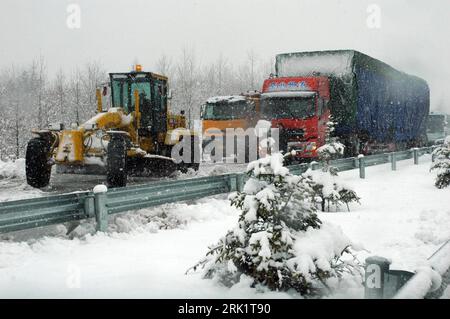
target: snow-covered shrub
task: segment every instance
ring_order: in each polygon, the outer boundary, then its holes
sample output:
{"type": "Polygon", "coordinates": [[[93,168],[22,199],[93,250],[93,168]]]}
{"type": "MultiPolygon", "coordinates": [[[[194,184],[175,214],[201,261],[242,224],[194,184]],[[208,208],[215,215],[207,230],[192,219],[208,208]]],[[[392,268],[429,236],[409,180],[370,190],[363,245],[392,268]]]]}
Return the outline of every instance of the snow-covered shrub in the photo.
{"type": "Polygon", "coordinates": [[[320,160],[324,162],[329,165],[330,160],[336,159],[342,157],[344,153],[344,145],[338,141],[338,137],[333,136],[334,128],[335,123],[333,121],[331,115],[329,121],[327,122],[327,126],[325,134],[325,144],[317,149],[317,152],[320,160]]]}
{"type": "Polygon", "coordinates": [[[450,185],[450,137],[447,137],[443,145],[435,149],[432,155],[435,160],[434,164],[431,168],[431,170],[435,170],[437,173],[435,184],[436,188],[442,189],[450,185]]]}
{"type": "Polygon", "coordinates": [[[344,154],[344,145],[338,141],[338,138],[331,135],[334,130],[334,124],[331,118],[327,125],[325,144],[317,149],[319,160],[322,164],[322,169],[318,171],[307,170],[306,174],[312,181],[312,188],[314,192],[313,198],[320,198],[321,210],[325,211],[326,204],[328,204],[328,212],[331,204],[337,208],[342,204],[346,205],[348,212],[349,210],[349,202],[359,202],[360,199],[357,195],[355,191],[339,182],[338,177],[338,169],[330,164],[331,160],[339,158],[344,154]]]}
{"type": "Polygon", "coordinates": [[[326,210],[330,211],[330,206],[335,206],[337,210],[342,204],[346,205],[348,212],[349,210],[349,202],[355,202],[360,203],[359,198],[354,190],[340,182],[337,172],[333,167],[325,167],[321,170],[317,170],[315,171],[309,170],[303,174],[311,180],[311,187],[313,190],[313,198],[320,202],[321,209],[324,213],[326,210]]]}
{"type": "Polygon", "coordinates": [[[333,287],[344,272],[360,275],[359,268],[352,258],[345,260],[344,255],[352,257],[350,250],[350,242],[340,229],[328,224],[324,228],[316,213],[316,206],[311,200],[312,196],[311,181],[304,176],[297,176],[290,174],[288,169],[283,166],[283,156],[280,152],[263,158],[249,164],[247,171],[249,178],[242,191],[230,196],[231,204],[241,210],[238,225],[219,240],[218,244],[210,248],[206,258],[193,267],[194,271],[199,266],[205,267],[203,277],[217,280],[223,284],[230,286],[239,282],[242,274],[253,278],[253,286],[262,285],[274,290],[286,291],[292,289],[306,296],[313,296],[333,287]]]}

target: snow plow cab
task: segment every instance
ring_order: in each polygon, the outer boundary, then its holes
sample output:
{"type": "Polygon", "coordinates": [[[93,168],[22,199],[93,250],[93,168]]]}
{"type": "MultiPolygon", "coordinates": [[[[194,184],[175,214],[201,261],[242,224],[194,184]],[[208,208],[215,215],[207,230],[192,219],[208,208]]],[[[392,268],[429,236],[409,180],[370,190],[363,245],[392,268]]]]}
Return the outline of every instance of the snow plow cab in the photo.
{"type": "Polygon", "coordinates": [[[170,97],[167,77],[149,72],[143,72],[137,68],[135,72],[123,73],[110,73],[110,82],[101,89],[97,89],[97,115],[80,125],[73,123],[70,129],[64,129],[63,124],[52,125],[46,130],[33,130],[35,137],[28,142],[26,154],[26,173],[28,185],[39,188],[49,185],[52,165],[56,165],[58,173],[107,174],[107,184],[112,187],[125,187],[128,174],[159,176],[167,176],[177,170],[185,171],[189,168],[198,169],[199,164],[194,157],[198,139],[195,133],[187,129],[184,115],[176,115],[168,113],[168,101],[170,97]],[[172,147],[184,139],[190,139],[192,159],[184,162],[172,157],[172,147]],[[102,109],[104,104],[110,104],[107,110],[102,109]]]}

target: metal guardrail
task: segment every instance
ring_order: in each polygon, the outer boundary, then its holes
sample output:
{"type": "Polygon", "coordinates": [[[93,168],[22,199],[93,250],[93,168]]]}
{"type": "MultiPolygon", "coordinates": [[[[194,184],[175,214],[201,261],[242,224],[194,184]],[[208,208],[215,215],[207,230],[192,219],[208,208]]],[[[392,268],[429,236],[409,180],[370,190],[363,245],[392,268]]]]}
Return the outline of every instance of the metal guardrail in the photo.
{"type": "Polygon", "coordinates": [[[113,214],[133,210],[179,201],[196,199],[208,196],[235,191],[237,187],[235,174],[214,176],[172,181],[167,181],[144,185],[113,189],[106,193],[106,205],[109,214],[113,214]]]}
{"type": "MultiPolygon", "coordinates": [[[[106,230],[108,215],[179,201],[192,200],[218,194],[241,190],[247,177],[245,173],[238,173],[170,181],[153,182],[148,184],[108,190],[106,193],[83,192],[58,195],[6,202],[0,202],[0,233],[8,232],[96,217],[97,229],[101,231],[106,230]]],[[[331,162],[332,165],[343,171],[359,168],[360,178],[365,178],[365,167],[391,162],[392,169],[396,169],[396,161],[412,158],[417,165],[419,156],[432,151],[433,147],[425,148],[393,153],[372,155],[366,157],[339,159],[331,162]]],[[[288,166],[293,175],[304,173],[308,168],[319,169],[322,164],[313,163],[288,166]]]]}
{"type": "Polygon", "coordinates": [[[58,195],[21,200],[14,201],[0,202],[0,233],[20,230],[49,225],[79,220],[95,216],[95,212],[87,207],[89,197],[93,198],[90,192],[77,193],[58,195]]]}
{"type": "Polygon", "coordinates": [[[440,298],[450,282],[450,240],[447,240],[428,260],[429,267],[423,267],[414,273],[402,270],[390,270],[390,266],[391,262],[386,258],[375,256],[366,259],[364,288],[365,286],[365,298],[368,299],[436,299],[440,298]]]}

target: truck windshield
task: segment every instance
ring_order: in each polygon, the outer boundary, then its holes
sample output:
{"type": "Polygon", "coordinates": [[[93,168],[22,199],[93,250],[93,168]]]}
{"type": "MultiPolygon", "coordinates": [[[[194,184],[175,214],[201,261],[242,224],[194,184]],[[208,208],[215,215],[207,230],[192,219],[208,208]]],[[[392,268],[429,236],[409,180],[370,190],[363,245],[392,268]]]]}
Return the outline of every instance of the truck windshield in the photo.
{"type": "Polygon", "coordinates": [[[242,102],[226,103],[228,102],[220,103],[207,103],[204,107],[202,118],[204,120],[228,120],[241,119],[254,116],[255,108],[254,104],[246,101],[240,101],[242,102]]]}
{"type": "Polygon", "coordinates": [[[269,98],[265,98],[261,100],[261,114],[264,119],[302,119],[310,117],[315,115],[314,97],[271,97],[269,98]]]}

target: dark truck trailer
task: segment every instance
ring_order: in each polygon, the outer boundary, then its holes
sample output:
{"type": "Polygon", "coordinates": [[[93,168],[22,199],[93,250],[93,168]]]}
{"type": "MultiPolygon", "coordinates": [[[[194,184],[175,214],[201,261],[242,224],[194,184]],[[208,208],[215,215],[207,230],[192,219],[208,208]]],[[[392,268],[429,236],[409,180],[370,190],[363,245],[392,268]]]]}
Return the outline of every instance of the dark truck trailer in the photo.
{"type": "Polygon", "coordinates": [[[313,77],[324,76],[329,79],[330,93],[329,109],[336,123],[335,132],[348,147],[353,148],[352,154],[360,152],[361,145],[370,145],[374,146],[393,144],[399,149],[404,149],[409,147],[426,145],[426,128],[430,105],[430,97],[429,88],[426,81],[418,77],[401,72],[382,62],[357,51],[351,50],[338,50],[336,51],[324,51],[278,54],[276,58],[276,72],[278,77],[313,77]]]}

